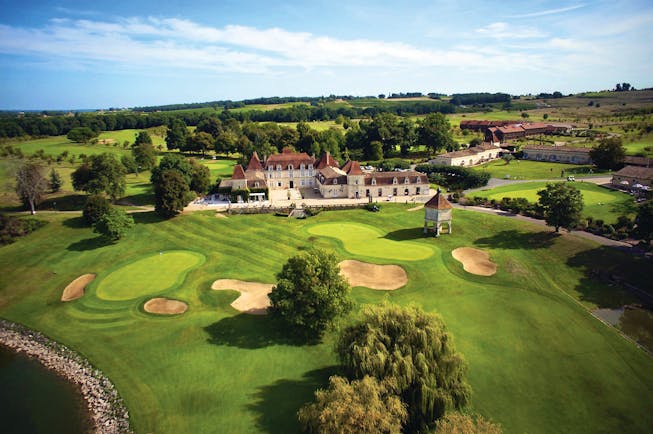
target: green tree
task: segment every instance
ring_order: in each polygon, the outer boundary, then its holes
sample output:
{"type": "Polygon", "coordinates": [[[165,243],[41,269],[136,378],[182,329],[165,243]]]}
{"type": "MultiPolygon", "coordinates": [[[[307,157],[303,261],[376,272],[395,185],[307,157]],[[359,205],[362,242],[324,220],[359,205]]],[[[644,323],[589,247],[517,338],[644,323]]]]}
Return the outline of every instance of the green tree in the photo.
{"type": "Polygon", "coordinates": [[[601,140],[598,145],[597,145],[590,150],[590,156],[594,164],[601,169],[615,170],[623,167],[625,158],[626,151],[623,145],[620,137],[609,137],[601,140]]]}
{"type": "Polygon", "coordinates": [[[648,200],[639,206],[636,218],[635,219],[635,225],[634,232],[636,236],[645,241],[646,245],[648,246],[653,238],[653,200],[648,200]]]}
{"type": "Polygon", "coordinates": [[[369,375],[381,381],[389,379],[395,382],[398,394],[406,405],[409,413],[407,427],[410,432],[426,428],[447,411],[464,407],[470,399],[471,389],[465,380],[466,364],[461,355],[455,351],[452,337],[447,331],[443,321],[438,315],[427,313],[416,307],[400,307],[395,305],[369,306],[363,312],[362,320],[344,329],[337,344],[337,353],[345,371],[350,379],[360,379],[369,375]]]}
{"type": "Polygon", "coordinates": [[[300,254],[289,259],[277,276],[277,284],[272,290],[269,296],[271,301],[270,314],[283,322],[295,333],[303,335],[307,339],[320,338],[328,326],[339,316],[350,310],[352,305],[349,296],[350,288],[348,284],[340,274],[336,256],[319,249],[315,249],[300,254]]]}
{"type": "Polygon", "coordinates": [[[94,232],[98,233],[110,240],[116,241],[124,237],[129,230],[133,228],[134,224],[133,218],[124,211],[116,208],[110,208],[105,214],[100,217],[98,221],[94,225],[94,232]]]}
{"type": "Polygon", "coordinates": [[[185,151],[194,152],[200,152],[204,156],[207,151],[214,148],[214,138],[209,133],[203,132],[196,132],[196,133],[187,137],[185,151]]]}
{"type": "Polygon", "coordinates": [[[381,141],[372,141],[369,145],[366,150],[366,156],[368,160],[377,161],[383,159],[383,147],[381,141]]]}
{"type": "Polygon", "coordinates": [[[211,186],[210,171],[208,167],[198,162],[193,159],[190,160],[191,168],[191,180],[189,186],[190,190],[194,191],[200,195],[206,194],[211,186]]]}
{"type": "Polygon", "coordinates": [[[138,169],[143,170],[150,170],[155,167],[156,163],[156,152],[152,144],[142,143],[131,148],[132,155],[136,163],[138,169]]]}
{"type": "Polygon", "coordinates": [[[53,168],[50,173],[49,178],[49,186],[52,193],[55,193],[60,191],[63,184],[63,181],[59,173],[53,168]]]}
{"type": "Polygon", "coordinates": [[[455,141],[452,136],[449,122],[445,116],[441,113],[431,113],[424,118],[418,121],[417,133],[418,143],[424,145],[433,152],[439,152],[445,149],[451,151],[459,148],[459,146],[455,141]]]}
{"type": "Polygon", "coordinates": [[[136,147],[145,144],[153,145],[153,142],[151,137],[147,131],[140,131],[136,136],[135,141],[133,146],[136,147]]]}
{"type": "Polygon", "coordinates": [[[83,218],[89,226],[93,226],[99,219],[111,209],[111,205],[108,199],[101,195],[91,195],[87,197],[82,213],[83,218]]]}
{"type": "Polygon", "coordinates": [[[506,153],[501,157],[505,162],[507,165],[511,163],[510,162],[514,160],[514,156],[510,153],[506,153]]]}
{"type": "Polygon", "coordinates": [[[124,194],[126,186],[125,169],[121,162],[113,155],[108,153],[90,156],[84,164],[71,174],[72,182],[74,189],[78,191],[85,191],[92,194],[106,193],[111,197],[113,201],[124,194]]]}
{"type": "Polygon", "coordinates": [[[579,190],[569,183],[561,182],[557,183],[547,183],[546,188],[537,192],[539,198],[538,203],[542,208],[546,223],[551,226],[555,227],[555,231],[559,232],[560,226],[569,230],[580,223],[581,213],[584,205],[582,195],[579,190]]]}
{"type": "Polygon", "coordinates": [[[138,173],[138,167],[136,162],[133,156],[129,154],[124,154],[121,158],[121,163],[125,169],[126,173],[138,173]]]}
{"type": "Polygon", "coordinates": [[[36,214],[35,207],[40,201],[48,185],[48,181],[44,178],[41,167],[31,162],[28,162],[20,165],[16,173],[16,193],[25,205],[29,206],[32,215],[36,214]]]}
{"type": "Polygon", "coordinates": [[[171,170],[177,171],[183,178],[188,186],[190,186],[193,170],[190,161],[182,155],[178,154],[166,154],[161,160],[158,166],[152,169],[151,177],[151,181],[154,185],[158,183],[161,175],[164,171],[171,170]]]}
{"type": "Polygon", "coordinates": [[[78,127],[70,130],[67,135],[68,139],[74,142],[81,143],[87,143],[94,138],[98,136],[97,132],[88,127],[78,127]]]}
{"type": "Polygon", "coordinates": [[[366,375],[363,379],[350,382],[346,379],[335,375],[329,379],[329,389],[315,391],[315,402],[306,405],[299,410],[298,417],[304,431],[313,434],[329,434],[333,433],[348,434],[400,433],[402,425],[407,418],[407,411],[405,406],[394,392],[392,384],[381,383],[375,378],[366,375]]]}
{"type": "Polygon", "coordinates": [[[188,134],[187,127],[183,120],[175,118],[170,122],[165,139],[168,149],[172,150],[175,149],[183,149],[186,144],[186,139],[188,134]]]}
{"type": "Polygon", "coordinates": [[[226,130],[219,133],[215,141],[214,148],[217,153],[222,153],[229,154],[235,152],[238,144],[239,138],[234,132],[229,130],[226,130]]]}
{"type": "Polygon", "coordinates": [[[179,171],[171,169],[161,171],[154,184],[155,202],[155,211],[160,215],[167,218],[173,217],[182,211],[185,206],[192,200],[192,193],[190,193],[189,184],[179,171]]]}
{"type": "Polygon", "coordinates": [[[521,117],[525,119],[529,118],[530,117],[528,113],[524,111],[524,112],[521,113],[521,117]]]}
{"type": "Polygon", "coordinates": [[[501,434],[502,430],[500,426],[484,419],[481,415],[474,417],[470,415],[454,412],[445,415],[444,417],[438,420],[434,434],[501,434]]]}

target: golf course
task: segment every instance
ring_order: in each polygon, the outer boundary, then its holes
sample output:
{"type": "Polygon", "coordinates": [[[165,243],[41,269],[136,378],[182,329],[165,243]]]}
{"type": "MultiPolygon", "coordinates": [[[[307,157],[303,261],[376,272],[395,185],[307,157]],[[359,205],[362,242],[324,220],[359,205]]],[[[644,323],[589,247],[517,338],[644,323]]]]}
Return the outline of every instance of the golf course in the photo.
{"type": "Polygon", "coordinates": [[[501,424],[505,433],[594,432],[647,432],[653,424],[653,357],[588,313],[596,307],[616,307],[633,301],[627,293],[590,278],[593,269],[618,270],[641,288],[651,288],[644,260],[572,235],[555,235],[551,229],[512,219],[454,209],[454,233],[436,238],[423,236],[423,212],[407,212],[414,205],[385,204],[377,214],[364,210],[330,211],[302,220],[267,215],[232,215],[219,219],[210,210],[163,220],[152,212],[134,213],[135,228],[117,243],[110,243],[91,231],[75,213],[40,213],[38,217],[49,222],[44,227],[0,249],[4,277],[0,282],[0,317],[31,327],[77,351],[111,379],[125,401],[135,433],[299,433],[296,413],[339,369],[333,346],[338,332],[330,330],[318,344],[301,344],[266,315],[249,315],[230,306],[242,293],[232,289],[212,290],[212,284],[219,280],[272,283],[288,258],[314,246],[336,253],[339,259],[398,266],[406,272],[407,283],[391,290],[376,290],[359,284],[352,289],[355,309],[342,323],[353,322],[363,304],[388,302],[419,307],[440,314],[454,337],[457,350],[464,355],[473,392],[469,410],[501,424]],[[143,306],[152,299],[161,297],[188,305],[183,313],[164,315],[148,313],[143,306]],[[85,274],[95,274],[79,299],[61,302],[63,289],[85,274]],[[495,268],[485,275],[470,273],[469,256],[451,253],[462,247],[495,268]]]}

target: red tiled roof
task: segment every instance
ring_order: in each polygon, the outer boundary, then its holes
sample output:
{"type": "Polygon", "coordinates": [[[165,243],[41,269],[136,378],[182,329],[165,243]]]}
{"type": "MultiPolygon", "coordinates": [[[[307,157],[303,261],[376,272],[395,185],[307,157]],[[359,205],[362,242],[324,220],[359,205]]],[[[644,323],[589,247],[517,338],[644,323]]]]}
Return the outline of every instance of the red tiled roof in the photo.
{"type": "Polygon", "coordinates": [[[425,204],[425,208],[429,208],[439,210],[444,210],[453,208],[450,202],[443,195],[439,189],[435,196],[434,196],[425,204]]]}
{"type": "Polygon", "coordinates": [[[239,164],[238,164],[234,166],[234,168],[232,178],[233,179],[246,179],[245,173],[241,165],[239,164]]]}
{"type": "Polygon", "coordinates": [[[287,170],[288,166],[292,164],[294,169],[299,170],[302,163],[307,166],[314,163],[314,159],[305,153],[297,153],[288,148],[284,148],[281,154],[273,154],[266,160],[265,164],[266,168],[272,167],[275,171],[277,164],[281,166],[282,170],[287,170]]]}
{"type": "Polygon", "coordinates": [[[263,170],[263,167],[256,151],[254,151],[247,167],[247,171],[258,170],[263,170]]]}
{"type": "Polygon", "coordinates": [[[524,130],[542,129],[546,129],[548,125],[544,123],[525,123],[521,125],[524,130]]]}
{"type": "Polygon", "coordinates": [[[334,167],[338,167],[339,165],[337,161],[333,159],[328,151],[324,152],[326,153],[323,153],[319,161],[316,166],[316,169],[321,169],[328,166],[334,167]]]}
{"type": "Polygon", "coordinates": [[[344,172],[348,174],[346,175],[362,175],[363,173],[360,167],[360,165],[358,161],[349,160],[341,169],[344,172]]]}
{"type": "Polygon", "coordinates": [[[524,130],[521,125],[508,125],[504,126],[498,127],[498,130],[505,134],[506,133],[517,133],[524,132],[524,130]]]}
{"type": "Polygon", "coordinates": [[[626,156],[624,162],[629,165],[641,166],[646,167],[653,167],[653,158],[650,158],[638,156],[626,156]]]}

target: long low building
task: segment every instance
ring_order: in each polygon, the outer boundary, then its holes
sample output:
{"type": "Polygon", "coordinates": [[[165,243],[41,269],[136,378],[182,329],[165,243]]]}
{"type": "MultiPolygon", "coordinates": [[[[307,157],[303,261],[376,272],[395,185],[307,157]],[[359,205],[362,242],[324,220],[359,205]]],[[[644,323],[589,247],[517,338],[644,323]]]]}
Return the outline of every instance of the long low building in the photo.
{"type": "Polygon", "coordinates": [[[434,159],[429,160],[429,164],[438,165],[461,166],[474,166],[500,157],[503,150],[496,146],[487,144],[481,144],[481,145],[462,150],[450,152],[438,155],[434,159]]]}
{"type": "Polygon", "coordinates": [[[592,162],[589,154],[591,149],[566,146],[529,145],[522,148],[523,154],[522,158],[526,160],[543,161],[573,164],[591,164],[592,162]]]}
{"type": "Polygon", "coordinates": [[[626,166],[618,171],[613,173],[613,177],[611,183],[615,186],[619,188],[629,189],[646,187],[649,188],[653,187],[653,168],[633,166],[626,166]]]}

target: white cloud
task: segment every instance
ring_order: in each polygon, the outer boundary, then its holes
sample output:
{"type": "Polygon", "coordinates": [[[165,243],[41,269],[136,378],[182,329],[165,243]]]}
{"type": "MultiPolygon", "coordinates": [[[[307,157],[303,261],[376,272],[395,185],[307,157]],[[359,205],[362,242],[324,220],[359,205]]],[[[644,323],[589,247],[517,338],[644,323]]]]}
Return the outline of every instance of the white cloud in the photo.
{"type": "Polygon", "coordinates": [[[548,15],[558,14],[575,10],[587,6],[584,4],[578,4],[580,5],[575,5],[561,8],[551,9],[530,13],[514,15],[507,16],[510,18],[523,18],[538,17],[548,15]]]}
{"type": "Polygon", "coordinates": [[[503,22],[496,22],[475,30],[475,32],[479,35],[501,40],[506,39],[529,39],[546,37],[547,35],[535,28],[523,26],[513,26],[503,22]]]}

